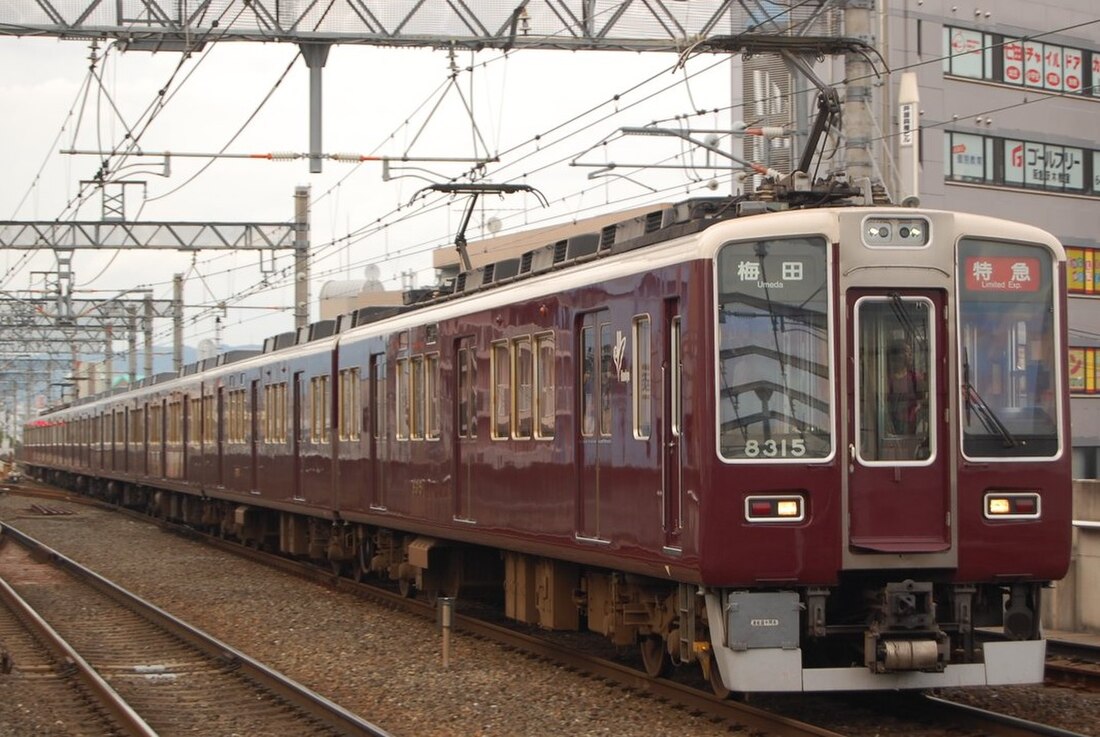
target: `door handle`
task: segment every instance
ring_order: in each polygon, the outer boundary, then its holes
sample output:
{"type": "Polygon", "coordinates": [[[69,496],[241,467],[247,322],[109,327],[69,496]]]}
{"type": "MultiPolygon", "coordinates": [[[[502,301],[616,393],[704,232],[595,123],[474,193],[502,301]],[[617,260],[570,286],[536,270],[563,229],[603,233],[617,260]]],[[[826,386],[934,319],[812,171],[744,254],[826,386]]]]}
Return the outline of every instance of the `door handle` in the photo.
{"type": "Polygon", "coordinates": [[[848,448],[850,461],[854,462],[856,455],[856,451],[854,443],[849,443],[848,448]]]}

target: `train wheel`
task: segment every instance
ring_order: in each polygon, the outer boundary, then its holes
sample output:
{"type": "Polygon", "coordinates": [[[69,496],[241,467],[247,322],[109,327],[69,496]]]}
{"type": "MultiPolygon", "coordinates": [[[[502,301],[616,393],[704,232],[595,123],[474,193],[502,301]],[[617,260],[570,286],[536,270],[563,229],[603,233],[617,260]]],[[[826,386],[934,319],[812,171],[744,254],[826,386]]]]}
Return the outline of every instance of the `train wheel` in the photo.
{"type": "Polygon", "coordinates": [[[374,554],[372,540],[369,534],[362,534],[358,542],[356,558],[351,562],[352,573],[352,577],[356,582],[360,582],[370,574],[372,558],[374,554]]]}
{"type": "Polygon", "coordinates": [[[645,671],[652,679],[666,675],[670,669],[671,661],[664,640],[660,635],[653,634],[643,637],[639,644],[639,648],[645,671]]]}
{"type": "Polygon", "coordinates": [[[399,592],[403,598],[414,598],[417,593],[417,588],[414,581],[408,578],[400,578],[398,584],[399,592]]]}
{"type": "Polygon", "coordinates": [[[732,692],[723,682],[713,651],[708,651],[705,657],[705,661],[700,661],[704,671],[704,675],[708,680],[714,694],[721,699],[726,699],[730,698],[732,692]]]}

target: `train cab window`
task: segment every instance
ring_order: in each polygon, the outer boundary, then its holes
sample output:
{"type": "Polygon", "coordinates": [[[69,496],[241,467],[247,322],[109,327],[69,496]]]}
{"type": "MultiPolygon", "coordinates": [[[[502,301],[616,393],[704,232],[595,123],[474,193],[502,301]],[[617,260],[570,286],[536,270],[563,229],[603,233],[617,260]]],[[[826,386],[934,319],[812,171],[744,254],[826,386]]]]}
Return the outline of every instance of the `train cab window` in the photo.
{"type": "Polygon", "coordinates": [[[492,402],[492,438],[501,439],[510,437],[510,429],[511,367],[509,347],[507,341],[499,341],[492,344],[491,350],[492,402]]]}
{"type": "Polygon", "coordinates": [[[1042,247],[965,238],[959,244],[959,376],[961,423],[964,455],[969,458],[993,460],[1020,457],[1053,457],[1061,450],[1055,388],[1058,374],[1054,294],[1053,260],[1049,251],[1042,247]]]}
{"type": "Polygon", "coordinates": [[[858,381],[858,452],[862,461],[870,463],[928,463],[935,447],[934,424],[929,424],[929,417],[938,417],[934,394],[929,388],[935,385],[933,353],[935,347],[928,337],[934,335],[934,305],[924,297],[902,297],[895,295],[859,299],[855,308],[858,381]]]}
{"type": "Polygon", "coordinates": [[[633,423],[634,437],[638,439],[648,439],[651,433],[652,421],[651,372],[651,322],[649,316],[638,316],[633,320],[633,354],[632,358],[633,372],[632,380],[633,408],[633,423]]]}
{"type": "Polygon", "coordinates": [[[553,333],[536,335],[537,349],[536,353],[535,386],[534,395],[536,406],[535,410],[538,420],[536,427],[536,437],[543,439],[553,438],[555,433],[556,408],[555,385],[555,337],[553,333]]]}
{"type": "Polygon", "coordinates": [[[817,237],[795,237],[724,244],[717,255],[716,401],[718,446],[721,457],[730,461],[800,461],[828,458],[833,452],[829,318],[829,286],[826,241],[817,237]]]}
{"type": "Polygon", "coordinates": [[[533,436],[534,390],[534,369],[531,337],[524,336],[513,340],[512,347],[514,397],[512,411],[513,437],[520,439],[529,439],[533,436]]]}

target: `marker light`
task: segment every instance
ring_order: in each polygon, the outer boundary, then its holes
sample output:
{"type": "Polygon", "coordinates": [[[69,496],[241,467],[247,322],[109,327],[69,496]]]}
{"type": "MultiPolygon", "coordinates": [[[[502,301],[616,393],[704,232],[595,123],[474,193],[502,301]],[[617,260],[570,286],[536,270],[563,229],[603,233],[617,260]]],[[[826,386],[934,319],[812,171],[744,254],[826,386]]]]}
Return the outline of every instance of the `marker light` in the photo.
{"type": "Polygon", "coordinates": [[[1038,493],[1030,492],[988,492],[984,498],[984,516],[988,519],[1038,519],[1041,515],[1040,497],[1038,493]]]}
{"type": "Polygon", "coordinates": [[[747,521],[756,523],[763,522],[798,522],[805,518],[803,497],[795,495],[784,495],[782,496],[752,496],[745,499],[745,516],[747,521]]]}

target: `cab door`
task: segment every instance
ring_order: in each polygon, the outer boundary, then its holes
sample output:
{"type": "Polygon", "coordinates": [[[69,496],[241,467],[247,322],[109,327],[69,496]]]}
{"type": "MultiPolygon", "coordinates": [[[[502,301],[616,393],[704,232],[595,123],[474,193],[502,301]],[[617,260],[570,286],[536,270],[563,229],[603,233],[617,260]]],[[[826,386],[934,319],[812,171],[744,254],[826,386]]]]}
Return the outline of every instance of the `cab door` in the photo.
{"type": "Polygon", "coordinates": [[[849,549],[855,553],[942,553],[951,549],[952,490],[950,480],[946,417],[946,387],[944,293],[929,290],[908,292],[856,291],[848,295],[847,342],[854,356],[847,367],[848,419],[847,507],[849,549]]]}

